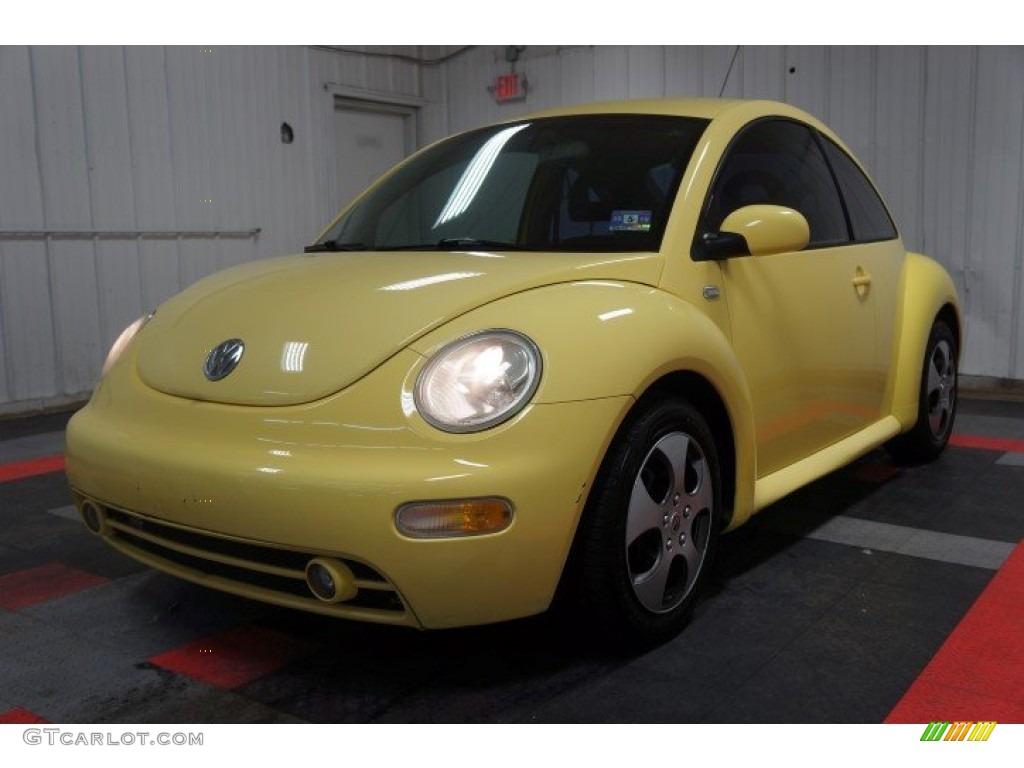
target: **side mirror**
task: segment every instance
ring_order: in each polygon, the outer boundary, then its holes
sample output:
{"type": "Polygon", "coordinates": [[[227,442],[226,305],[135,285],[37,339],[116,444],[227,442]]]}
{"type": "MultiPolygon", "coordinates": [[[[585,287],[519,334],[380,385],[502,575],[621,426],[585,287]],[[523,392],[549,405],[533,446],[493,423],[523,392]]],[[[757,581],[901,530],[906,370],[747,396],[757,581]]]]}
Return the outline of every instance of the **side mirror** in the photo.
{"type": "Polygon", "coordinates": [[[754,256],[761,256],[802,250],[808,244],[810,235],[808,223],[803,215],[794,209],[774,205],[759,204],[741,207],[729,214],[721,224],[721,235],[737,235],[743,238],[750,254],[754,256]]]}

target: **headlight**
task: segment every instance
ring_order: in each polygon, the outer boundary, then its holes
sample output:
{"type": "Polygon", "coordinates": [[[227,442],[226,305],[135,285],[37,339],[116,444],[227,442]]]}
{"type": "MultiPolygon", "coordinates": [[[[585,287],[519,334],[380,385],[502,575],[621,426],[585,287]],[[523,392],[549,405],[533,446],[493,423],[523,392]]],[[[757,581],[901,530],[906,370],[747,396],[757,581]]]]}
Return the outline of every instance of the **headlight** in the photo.
{"type": "Polygon", "coordinates": [[[101,377],[106,375],[108,371],[117,361],[143,326],[153,317],[154,312],[150,312],[131,323],[119,336],[113,344],[108,353],[101,372],[101,377]]]}
{"type": "Polygon", "coordinates": [[[525,406],[537,388],[541,371],[540,353],[533,341],[518,333],[502,330],[491,330],[472,335],[448,345],[435,355],[419,375],[414,393],[416,408],[425,420],[442,431],[464,433],[484,430],[511,418],[525,406]]]}

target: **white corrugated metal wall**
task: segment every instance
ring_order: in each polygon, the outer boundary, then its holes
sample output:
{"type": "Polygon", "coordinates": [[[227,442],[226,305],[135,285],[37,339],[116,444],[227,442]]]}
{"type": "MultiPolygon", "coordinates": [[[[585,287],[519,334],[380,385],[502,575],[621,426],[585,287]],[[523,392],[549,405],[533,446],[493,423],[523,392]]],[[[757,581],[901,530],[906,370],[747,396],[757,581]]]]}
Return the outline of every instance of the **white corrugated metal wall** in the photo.
{"type": "MultiPolygon", "coordinates": [[[[0,47],[0,413],[75,399],[94,385],[106,349],[124,324],[199,277],[231,263],[298,250],[328,220],[338,202],[332,199],[334,94],[391,99],[419,106],[419,144],[465,128],[545,107],[603,99],[669,95],[719,95],[770,98],[782,99],[806,108],[833,126],[868,165],[893,208],[909,245],[938,257],[953,272],[968,312],[967,374],[1024,379],[1024,313],[1021,308],[1024,186],[1024,48],[741,47],[726,83],[734,47],[527,47],[516,65],[532,86],[526,102],[496,106],[485,88],[493,75],[508,70],[503,47],[478,47],[439,66],[422,66],[403,60],[293,47],[178,48],[118,47],[52,48],[0,47]],[[281,121],[294,127],[294,144],[280,142],[281,121]],[[106,233],[99,236],[49,234],[70,231],[106,233]]],[[[373,49],[438,57],[451,47],[373,49]]]]}
{"type": "MultiPolygon", "coordinates": [[[[106,350],[126,323],[200,277],[237,262],[298,250],[312,239],[332,214],[330,174],[334,87],[420,98],[419,66],[402,61],[294,47],[0,47],[0,414],[78,399],[95,384],[106,350]],[[279,127],[286,120],[294,130],[294,143],[282,144],[279,127]]],[[[416,47],[396,47],[393,51],[416,55],[416,47]]]]}
{"type": "Polygon", "coordinates": [[[666,96],[716,96],[781,99],[808,110],[835,129],[867,165],[894,212],[908,247],[926,252],[943,262],[954,276],[969,318],[964,373],[990,377],[1024,379],[1024,314],[1021,303],[1024,244],[1024,47],[740,47],[621,47],[526,47],[515,67],[526,76],[530,86],[527,101],[497,105],[485,88],[496,73],[509,71],[503,47],[480,47],[446,65],[441,91],[447,96],[443,119],[436,119],[437,132],[452,132],[543,108],[596,100],[666,96]],[[735,64],[725,79],[735,52],[735,64]]]}

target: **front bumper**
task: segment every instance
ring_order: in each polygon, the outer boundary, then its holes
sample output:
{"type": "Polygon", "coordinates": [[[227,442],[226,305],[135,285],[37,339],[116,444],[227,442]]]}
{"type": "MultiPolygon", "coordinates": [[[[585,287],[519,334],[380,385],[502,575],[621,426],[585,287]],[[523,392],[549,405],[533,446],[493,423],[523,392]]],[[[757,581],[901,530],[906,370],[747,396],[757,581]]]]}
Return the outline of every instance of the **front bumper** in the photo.
{"type": "Polygon", "coordinates": [[[108,513],[103,535],[116,548],[152,566],[208,586],[270,602],[349,618],[434,628],[494,622],[542,612],[551,603],[591,481],[630,399],[624,397],[531,406],[507,424],[476,435],[446,435],[426,426],[398,395],[421,359],[407,350],[346,391],[315,403],[285,407],[234,406],[185,400],[150,390],[136,376],[133,358],[122,361],[103,382],[88,405],[73,418],[67,430],[67,473],[78,504],[90,499],[108,513]],[[464,538],[410,539],[397,532],[394,511],[408,501],[495,497],[509,498],[515,507],[512,525],[500,533],[464,538]],[[304,590],[302,563],[315,556],[335,557],[350,566],[360,593],[349,602],[323,603],[304,590]]]}

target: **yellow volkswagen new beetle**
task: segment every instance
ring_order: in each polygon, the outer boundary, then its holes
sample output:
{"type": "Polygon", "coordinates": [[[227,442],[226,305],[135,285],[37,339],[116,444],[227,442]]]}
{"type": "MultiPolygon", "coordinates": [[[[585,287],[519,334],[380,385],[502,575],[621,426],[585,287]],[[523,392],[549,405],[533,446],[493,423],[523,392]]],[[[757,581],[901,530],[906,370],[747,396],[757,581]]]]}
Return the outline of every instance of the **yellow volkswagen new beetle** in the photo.
{"type": "Polygon", "coordinates": [[[555,110],[450,137],[410,157],[354,201],[304,253],[239,266],[201,280],[128,328],[109,353],[101,383],[67,431],[67,473],[85,525],[119,551],[158,569],[226,592],[337,617],[438,629],[505,620],[546,611],[557,592],[614,637],[635,642],[663,641],[684,626],[706,577],[719,533],[740,526],[753,512],[880,445],[917,462],[937,457],[949,438],[955,414],[962,320],[955,288],[941,265],[906,249],[872,181],[836,135],[813,117],[784,104],[754,101],[667,100],[609,103],[555,110]]]}

